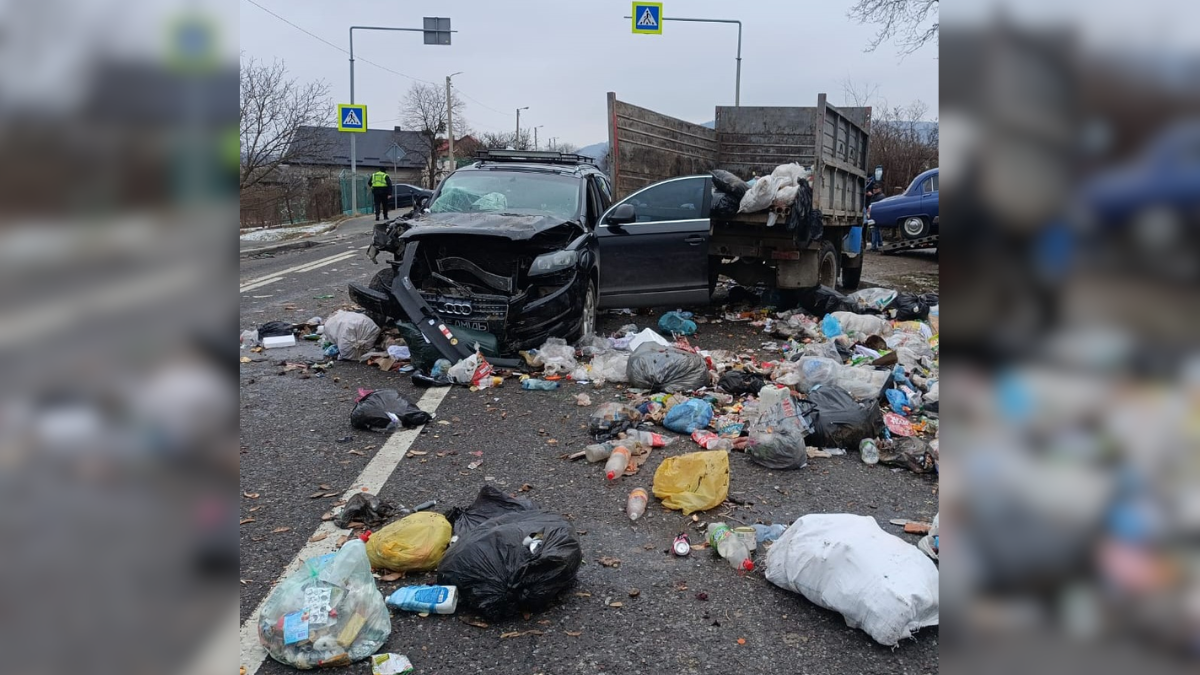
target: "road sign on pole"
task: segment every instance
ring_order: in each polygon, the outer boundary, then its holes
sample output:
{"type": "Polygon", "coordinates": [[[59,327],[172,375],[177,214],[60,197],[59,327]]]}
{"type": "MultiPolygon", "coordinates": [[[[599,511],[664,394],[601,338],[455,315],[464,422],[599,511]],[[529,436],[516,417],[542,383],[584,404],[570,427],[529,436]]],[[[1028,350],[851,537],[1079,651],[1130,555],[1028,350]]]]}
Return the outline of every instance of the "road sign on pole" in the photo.
{"type": "Polygon", "coordinates": [[[338,104],[338,130],[342,132],[350,132],[365,133],[367,130],[367,106],[364,104],[338,104]]]}
{"type": "Polygon", "coordinates": [[[634,1],[632,5],[632,32],[636,34],[662,34],[662,3],[642,2],[634,1]]]}

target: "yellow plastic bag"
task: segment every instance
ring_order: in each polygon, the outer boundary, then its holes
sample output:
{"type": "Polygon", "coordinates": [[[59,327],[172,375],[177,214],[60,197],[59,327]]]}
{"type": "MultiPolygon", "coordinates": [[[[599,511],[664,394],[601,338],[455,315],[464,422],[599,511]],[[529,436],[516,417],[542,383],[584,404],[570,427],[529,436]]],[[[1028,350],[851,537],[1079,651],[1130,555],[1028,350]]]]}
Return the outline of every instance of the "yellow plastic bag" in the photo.
{"type": "Polygon", "coordinates": [[[432,512],[418,512],[391,523],[371,534],[366,544],[366,552],[372,568],[399,571],[428,571],[436,568],[449,544],[452,534],[452,526],[443,515],[432,512]]]}
{"type": "Polygon", "coordinates": [[[713,508],[721,504],[727,496],[730,481],[728,452],[723,450],[697,452],[664,459],[656,472],[653,483],[653,493],[670,509],[682,510],[685,515],[713,508]]]}

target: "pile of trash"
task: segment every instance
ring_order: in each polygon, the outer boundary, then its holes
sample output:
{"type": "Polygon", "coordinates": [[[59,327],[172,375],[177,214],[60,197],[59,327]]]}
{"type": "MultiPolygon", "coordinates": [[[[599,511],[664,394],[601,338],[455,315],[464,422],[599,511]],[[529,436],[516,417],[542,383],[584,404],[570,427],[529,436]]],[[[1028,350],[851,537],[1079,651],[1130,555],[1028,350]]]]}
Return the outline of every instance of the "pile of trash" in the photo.
{"type": "Polygon", "coordinates": [[[739,214],[750,214],[766,212],[766,227],[773,227],[780,221],[801,247],[820,237],[823,232],[821,211],[812,208],[811,171],[794,162],[777,166],[769,176],[754,176],[745,181],[728,171],[718,169],[710,172],[713,178],[713,186],[711,213],[714,218],[735,217],[739,214]]]}

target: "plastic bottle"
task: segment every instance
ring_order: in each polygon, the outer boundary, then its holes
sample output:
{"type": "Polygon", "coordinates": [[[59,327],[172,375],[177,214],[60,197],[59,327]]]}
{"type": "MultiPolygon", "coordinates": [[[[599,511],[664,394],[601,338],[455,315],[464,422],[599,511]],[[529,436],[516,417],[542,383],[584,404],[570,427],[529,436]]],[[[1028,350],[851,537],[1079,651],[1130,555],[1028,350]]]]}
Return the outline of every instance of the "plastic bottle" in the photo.
{"type": "Polygon", "coordinates": [[[608,480],[613,480],[624,473],[629,461],[630,452],[625,446],[621,445],[614,448],[605,466],[606,476],[608,480]]]}
{"type": "Polygon", "coordinates": [[[869,438],[864,438],[860,444],[860,456],[863,462],[867,464],[877,464],[879,460],[879,451],[875,441],[869,438]]]}
{"type": "Polygon", "coordinates": [[[596,463],[607,459],[611,456],[613,449],[617,446],[617,441],[607,441],[603,443],[592,444],[585,447],[584,452],[585,460],[589,463],[596,463]]]}
{"type": "Polygon", "coordinates": [[[635,429],[631,429],[624,432],[625,438],[649,447],[658,448],[665,447],[675,440],[673,438],[664,436],[657,433],[635,429]]]}
{"type": "Polygon", "coordinates": [[[726,523],[710,523],[707,529],[706,536],[709,545],[714,547],[722,558],[726,559],[735,570],[753,570],[754,566],[750,558],[750,552],[742,541],[726,523]]]}
{"type": "Polygon", "coordinates": [[[458,599],[458,591],[456,586],[448,585],[442,586],[426,585],[399,588],[387,598],[386,603],[391,606],[407,611],[416,612],[424,612],[440,614],[451,614],[455,612],[458,599]]]}
{"type": "Polygon", "coordinates": [[[533,378],[529,378],[522,381],[521,388],[525,390],[554,390],[559,388],[559,382],[555,381],[549,381],[533,378]]]}
{"type": "Polygon", "coordinates": [[[629,495],[627,501],[626,512],[631,521],[635,521],[643,515],[645,511],[648,499],[646,491],[641,488],[635,488],[629,495]]]}

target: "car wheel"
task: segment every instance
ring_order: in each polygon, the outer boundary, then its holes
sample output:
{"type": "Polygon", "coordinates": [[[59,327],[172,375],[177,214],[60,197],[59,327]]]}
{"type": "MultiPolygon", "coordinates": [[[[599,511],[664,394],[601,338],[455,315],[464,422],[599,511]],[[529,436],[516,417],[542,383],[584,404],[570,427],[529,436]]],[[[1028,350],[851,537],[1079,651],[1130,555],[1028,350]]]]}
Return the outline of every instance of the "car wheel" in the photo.
{"type": "Polygon", "coordinates": [[[835,288],[837,284],[839,267],[838,262],[838,254],[832,243],[828,241],[823,241],[821,247],[819,254],[818,275],[820,285],[835,288]]]}
{"type": "Polygon", "coordinates": [[[905,219],[901,228],[903,236],[907,239],[918,239],[929,235],[929,225],[922,217],[914,216],[905,219]]]}
{"type": "MultiPolygon", "coordinates": [[[[395,270],[390,264],[376,273],[367,286],[371,289],[386,294],[390,294],[392,284],[396,275],[395,270]]],[[[390,326],[391,324],[387,317],[368,312],[367,316],[379,326],[384,327],[390,326]]]]}
{"type": "Polygon", "coordinates": [[[597,301],[596,282],[593,280],[588,282],[588,286],[586,291],[582,308],[582,314],[579,327],[571,336],[569,341],[573,343],[584,336],[594,334],[596,327],[597,301]]]}

